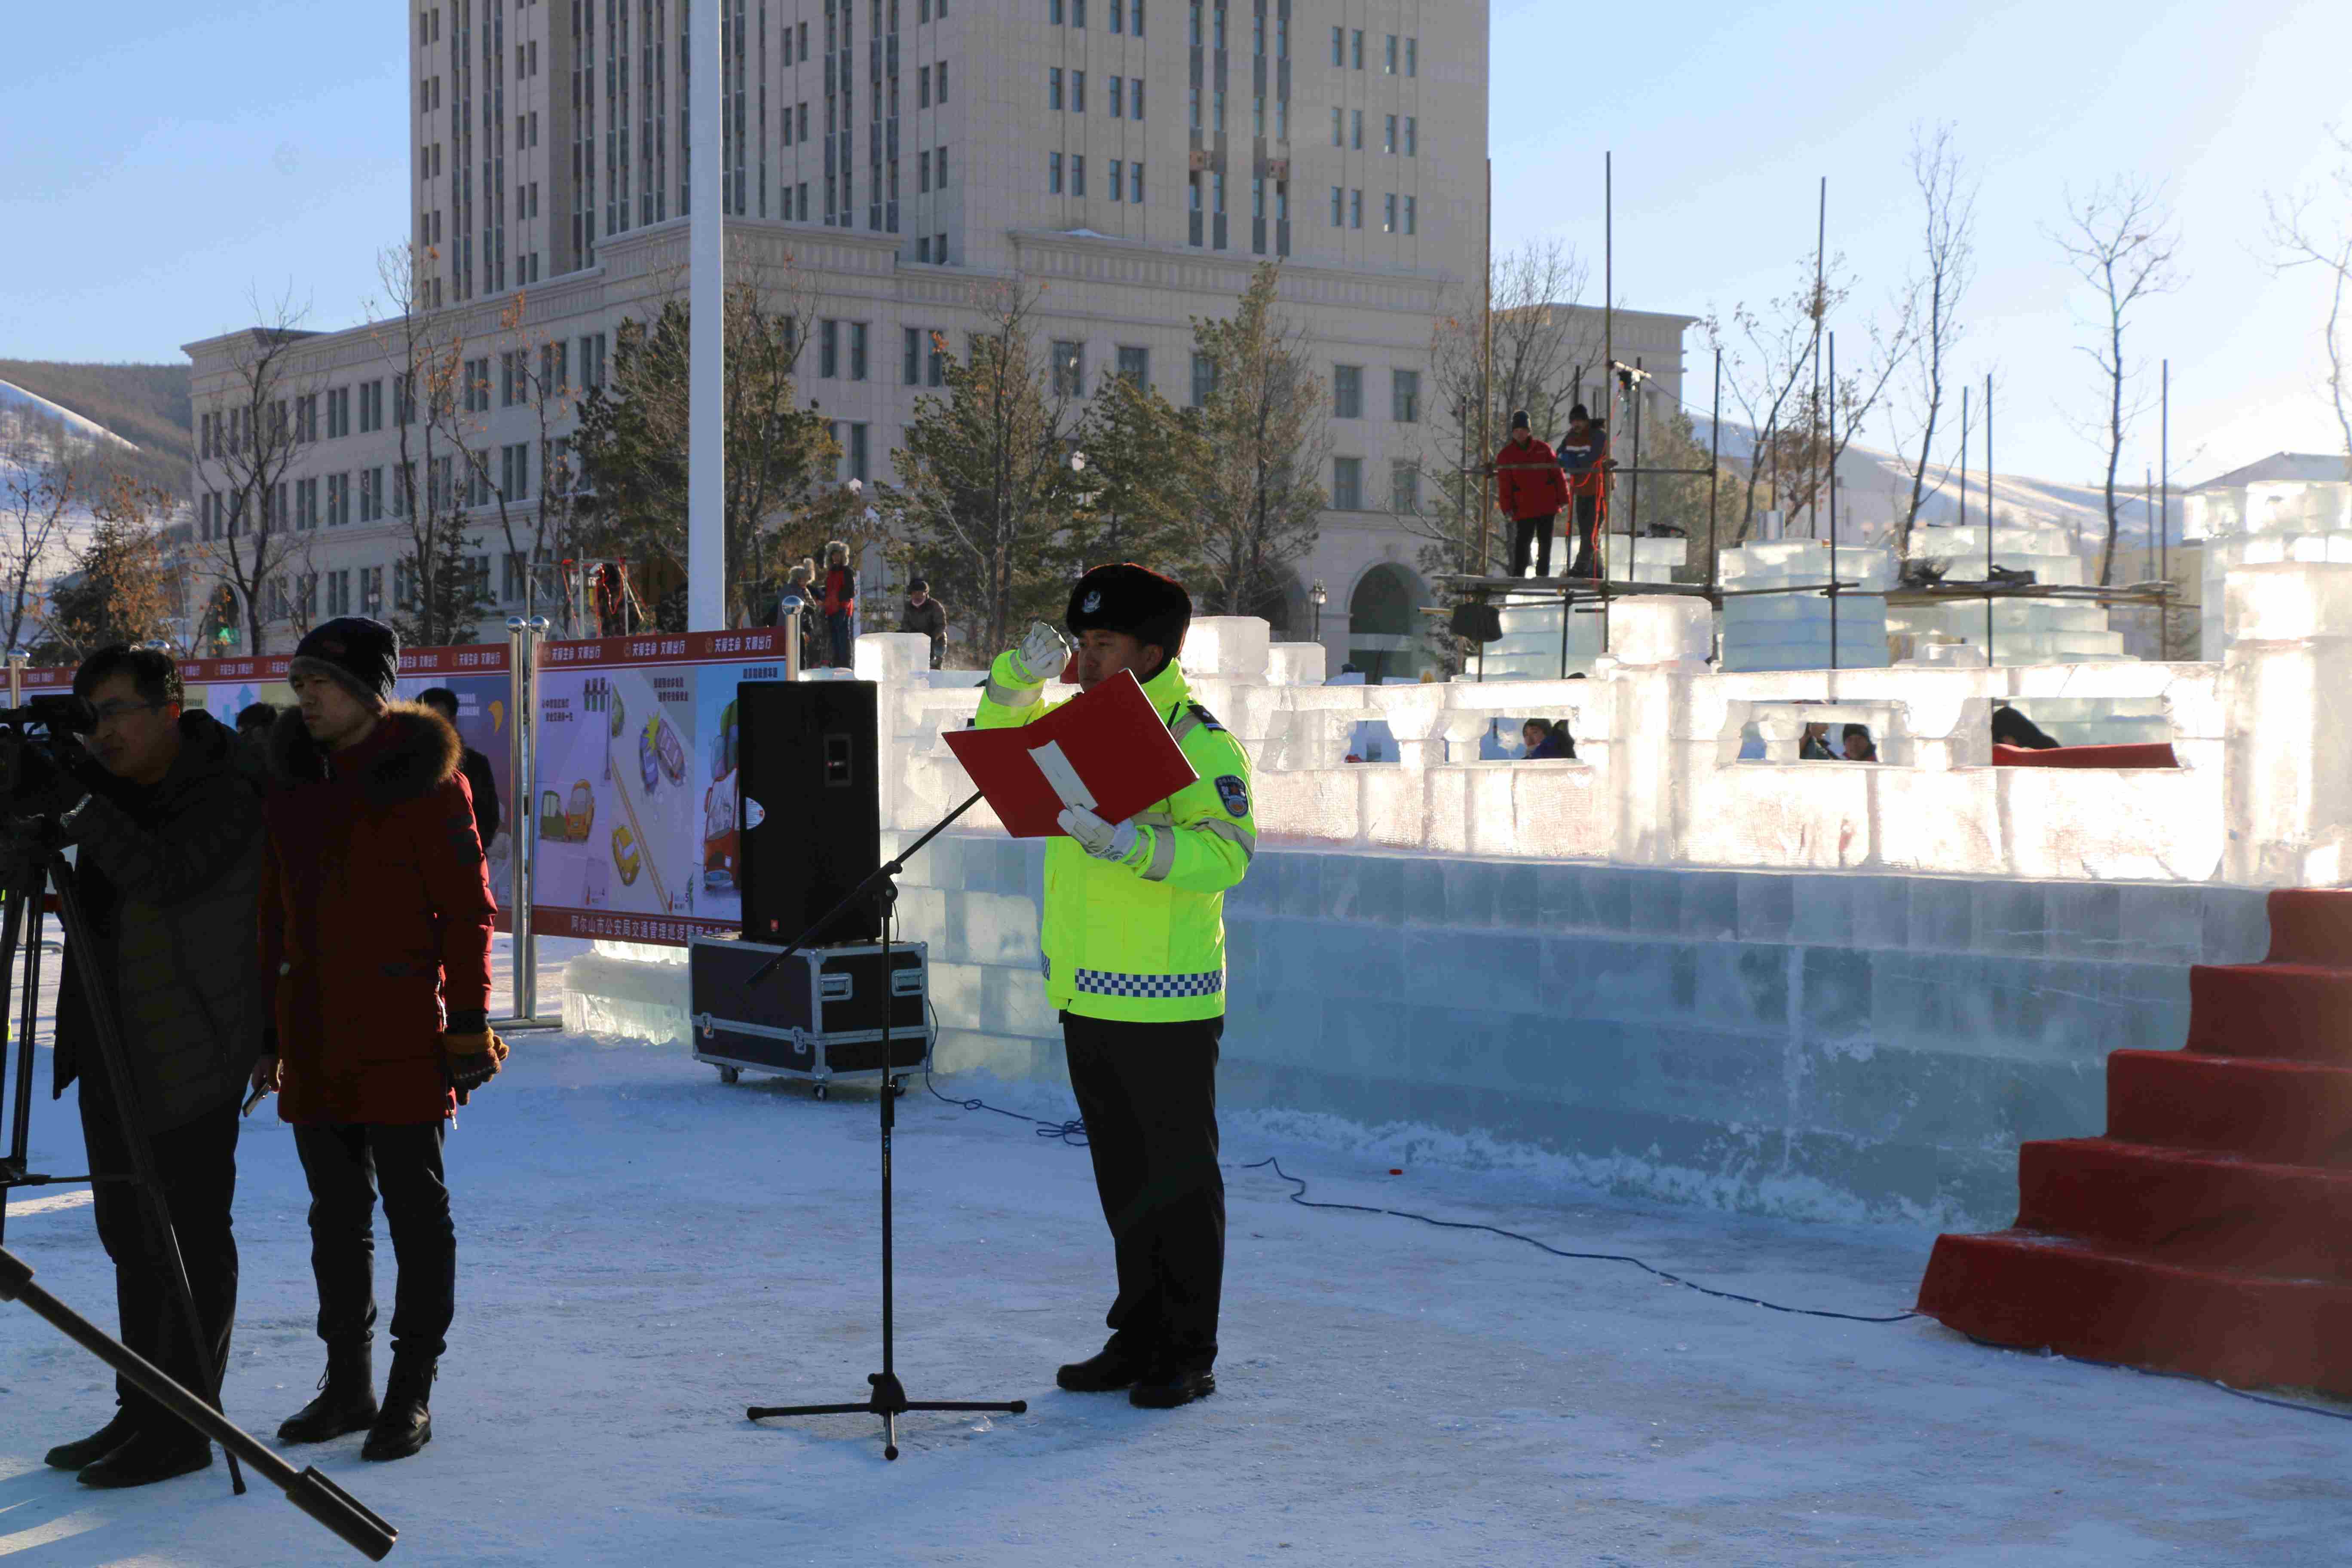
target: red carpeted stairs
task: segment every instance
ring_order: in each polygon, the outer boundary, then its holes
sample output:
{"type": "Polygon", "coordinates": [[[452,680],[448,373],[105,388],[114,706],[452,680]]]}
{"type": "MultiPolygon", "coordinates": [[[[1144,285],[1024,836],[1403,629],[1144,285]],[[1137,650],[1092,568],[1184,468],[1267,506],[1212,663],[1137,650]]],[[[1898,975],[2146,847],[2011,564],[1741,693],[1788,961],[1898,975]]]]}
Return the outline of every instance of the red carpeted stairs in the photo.
{"type": "Polygon", "coordinates": [[[1982,1341],[2213,1377],[2231,1384],[2310,1387],[2352,1395],[2352,891],[2296,890],[2270,895],[2271,952],[2263,964],[2193,968],[2189,1039],[2182,1052],[2116,1051],[2109,1056],[2107,1136],[2025,1143],[2020,1150],[2021,1212],[2010,1231],[1938,1238],[1920,1290],[1919,1310],[1982,1341]]]}

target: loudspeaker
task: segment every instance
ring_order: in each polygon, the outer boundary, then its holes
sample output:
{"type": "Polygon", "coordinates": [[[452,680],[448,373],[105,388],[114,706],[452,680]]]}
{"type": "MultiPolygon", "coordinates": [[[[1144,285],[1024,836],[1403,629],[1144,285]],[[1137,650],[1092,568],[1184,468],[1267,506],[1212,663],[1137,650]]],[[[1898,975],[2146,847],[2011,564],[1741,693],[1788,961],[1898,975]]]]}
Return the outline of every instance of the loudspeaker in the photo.
{"type": "MultiPolygon", "coordinates": [[[[780,943],[793,942],[879,868],[877,686],[860,681],[769,682],[743,682],[738,687],[739,776],[743,939],[780,943]]],[[[814,939],[824,944],[877,942],[882,930],[877,910],[864,908],[845,912],[814,939]]]]}

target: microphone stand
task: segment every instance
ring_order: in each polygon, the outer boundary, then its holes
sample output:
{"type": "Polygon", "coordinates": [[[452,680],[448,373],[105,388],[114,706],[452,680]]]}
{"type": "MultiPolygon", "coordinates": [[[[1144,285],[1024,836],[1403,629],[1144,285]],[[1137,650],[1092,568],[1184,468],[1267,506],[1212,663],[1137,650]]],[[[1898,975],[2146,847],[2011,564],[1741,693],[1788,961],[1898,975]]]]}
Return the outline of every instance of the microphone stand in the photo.
{"type": "Polygon", "coordinates": [[[892,1070],[891,1040],[893,1001],[891,958],[898,892],[895,881],[910,858],[983,798],[977,791],[899,854],[863,880],[851,893],[750,978],[755,986],[790,957],[805,951],[844,914],[870,901],[880,908],[883,1000],[882,1060],[884,1079],[877,1095],[880,1142],[882,1371],[866,1376],[872,1392],[863,1403],[747,1408],[747,1419],[754,1421],[781,1416],[871,1414],[884,1420],[885,1459],[898,1458],[897,1418],[908,1412],[948,1412],[1025,1413],[1027,1403],[910,1402],[894,1367],[893,1182],[892,1152],[896,1100],[903,1090],[892,1070]]]}

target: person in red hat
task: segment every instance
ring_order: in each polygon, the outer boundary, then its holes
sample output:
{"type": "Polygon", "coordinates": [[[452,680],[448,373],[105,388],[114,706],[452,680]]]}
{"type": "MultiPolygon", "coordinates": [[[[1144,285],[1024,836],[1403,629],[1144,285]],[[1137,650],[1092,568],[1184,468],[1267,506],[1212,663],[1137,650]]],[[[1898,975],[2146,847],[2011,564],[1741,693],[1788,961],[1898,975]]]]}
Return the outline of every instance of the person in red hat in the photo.
{"type": "Polygon", "coordinates": [[[400,643],[394,629],[366,617],[343,617],[316,627],[300,641],[288,672],[298,703],[272,730],[258,947],[262,991],[271,1021],[253,1081],[276,1089],[310,1188],[312,1261],[329,1361],[319,1396],[278,1428],[282,1443],[318,1442],[365,1428],[364,1459],[410,1456],[432,1437],[428,1396],[455,1310],[456,1241],[442,1153],[450,1110],[497,1073],[507,1048],[487,1025],[494,907],[457,734],[432,708],[393,700],[400,643]],[[373,1211],[380,1194],[398,1260],[390,1377],[380,1406],[373,1389],[373,1211]]]}
{"type": "Polygon", "coordinates": [[[1554,527],[1558,514],[1568,505],[1568,487],[1557,455],[1549,444],[1534,437],[1526,410],[1513,413],[1510,437],[1494,461],[1498,507],[1514,526],[1510,575],[1516,578],[1526,574],[1531,542],[1536,547],[1537,577],[1548,579],[1554,527]]]}

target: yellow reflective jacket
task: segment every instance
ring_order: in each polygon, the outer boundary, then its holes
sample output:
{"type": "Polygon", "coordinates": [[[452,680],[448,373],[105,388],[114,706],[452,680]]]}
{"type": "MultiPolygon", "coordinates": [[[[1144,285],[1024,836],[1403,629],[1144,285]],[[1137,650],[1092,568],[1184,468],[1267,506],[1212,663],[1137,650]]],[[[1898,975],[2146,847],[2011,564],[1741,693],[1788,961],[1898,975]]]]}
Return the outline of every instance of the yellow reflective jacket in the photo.
{"type": "MultiPolygon", "coordinates": [[[[1097,860],[1066,836],[1051,839],[1046,847],[1041,940],[1049,1004],[1087,1018],[1171,1023],[1222,1016],[1225,1009],[1223,893],[1243,880],[1256,845],[1249,761],[1242,746],[1192,698],[1180,665],[1173,660],[1142,688],[1198,776],[1194,783],[1137,816],[1138,845],[1126,861],[1097,860]]],[[[1041,701],[1042,685],[1015,679],[1011,655],[1000,655],[992,668],[976,721],[980,728],[1013,727],[1030,722],[1056,705],[1041,701]]]]}

